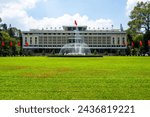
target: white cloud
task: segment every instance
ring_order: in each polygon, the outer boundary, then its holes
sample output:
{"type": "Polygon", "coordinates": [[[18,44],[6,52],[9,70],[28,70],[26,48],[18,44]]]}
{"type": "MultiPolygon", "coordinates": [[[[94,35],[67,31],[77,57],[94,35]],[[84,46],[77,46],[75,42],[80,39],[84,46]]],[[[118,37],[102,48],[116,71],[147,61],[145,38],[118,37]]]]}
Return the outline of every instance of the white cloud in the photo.
{"type": "Polygon", "coordinates": [[[32,8],[36,7],[36,3],[41,1],[42,2],[47,2],[47,0],[1,0],[0,9],[0,16],[3,20],[4,22],[12,24],[14,26],[19,28],[23,30],[26,30],[38,28],[40,29],[43,28],[57,27],[61,27],[64,25],[74,25],[74,20],[77,20],[79,26],[80,25],[86,25],[89,27],[93,27],[97,28],[100,27],[100,28],[105,27],[106,29],[106,27],[110,28],[113,23],[110,19],[102,19],[92,20],[87,17],[89,16],[82,16],[78,13],[77,13],[73,15],[65,14],[62,16],[55,18],[43,17],[45,18],[39,19],[35,19],[33,16],[29,16],[27,10],[33,9],[32,8]]]}
{"type": "Polygon", "coordinates": [[[144,1],[142,2],[150,1],[150,0],[127,0],[126,13],[128,16],[133,9],[135,5],[136,7],[137,2],[139,2],[144,1]]]}
{"type": "Polygon", "coordinates": [[[86,16],[81,16],[81,15],[77,13],[78,14],[73,15],[65,14],[63,16],[56,18],[50,18],[44,17],[44,18],[40,20],[36,20],[32,18],[29,21],[30,26],[29,27],[35,28],[39,28],[41,29],[42,27],[46,28],[55,27],[59,28],[57,27],[62,27],[64,25],[74,25],[74,20],[77,20],[78,25],[85,25],[89,27],[93,27],[97,28],[100,27],[100,28],[104,27],[108,27],[110,28],[112,24],[112,21],[108,19],[101,19],[95,20],[91,20],[86,16]],[[34,23],[35,25],[33,26],[32,24],[34,23]]]}

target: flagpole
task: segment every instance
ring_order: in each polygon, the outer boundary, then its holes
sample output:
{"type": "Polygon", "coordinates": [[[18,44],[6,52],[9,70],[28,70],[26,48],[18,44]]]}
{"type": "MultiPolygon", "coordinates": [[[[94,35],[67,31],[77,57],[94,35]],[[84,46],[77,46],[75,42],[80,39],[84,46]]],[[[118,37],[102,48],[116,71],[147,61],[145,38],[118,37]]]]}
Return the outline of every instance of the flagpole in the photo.
{"type": "MultiPolygon", "coordinates": [[[[76,36],[78,29],[77,24],[78,26],[76,19],[74,22],[76,28],[75,31],[75,37],[76,39],[77,34],[76,36]]],[[[76,54],[76,45],[77,41],[75,38],[75,52],[76,54]]]]}

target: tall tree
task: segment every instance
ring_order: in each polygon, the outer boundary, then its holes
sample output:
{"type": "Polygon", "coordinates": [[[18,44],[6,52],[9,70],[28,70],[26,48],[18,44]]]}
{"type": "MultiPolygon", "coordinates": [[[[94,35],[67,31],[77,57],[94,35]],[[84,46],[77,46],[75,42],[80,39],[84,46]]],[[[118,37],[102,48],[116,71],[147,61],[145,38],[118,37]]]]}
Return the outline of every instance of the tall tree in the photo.
{"type": "Polygon", "coordinates": [[[136,32],[141,30],[141,29],[145,31],[145,32],[149,32],[150,30],[150,2],[138,2],[137,4],[131,12],[130,16],[131,20],[128,24],[131,30],[136,32]]]}
{"type": "Polygon", "coordinates": [[[7,31],[7,24],[5,23],[3,24],[2,25],[3,30],[7,31]]]}
{"type": "Polygon", "coordinates": [[[150,2],[138,2],[137,4],[131,12],[130,17],[131,21],[128,22],[129,28],[129,29],[132,33],[132,36],[135,37],[138,33],[142,31],[144,33],[143,40],[144,43],[143,44],[144,52],[148,52],[148,41],[150,38],[150,2]]]}

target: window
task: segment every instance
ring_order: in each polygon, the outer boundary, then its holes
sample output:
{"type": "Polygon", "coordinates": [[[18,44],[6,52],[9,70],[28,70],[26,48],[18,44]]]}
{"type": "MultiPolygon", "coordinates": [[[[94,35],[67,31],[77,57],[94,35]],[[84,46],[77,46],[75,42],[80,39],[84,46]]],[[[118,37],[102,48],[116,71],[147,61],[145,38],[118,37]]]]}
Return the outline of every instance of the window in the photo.
{"type": "Polygon", "coordinates": [[[37,44],[37,37],[35,37],[35,44],[37,44]]]}
{"type": "Polygon", "coordinates": [[[113,36],[113,46],[115,43],[115,38],[113,36]]]}
{"type": "Polygon", "coordinates": [[[44,44],[47,44],[47,40],[48,39],[44,38],[44,44]]]}
{"type": "Polygon", "coordinates": [[[118,46],[120,43],[120,38],[118,36],[118,46]]]}
{"type": "Polygon", "coordinates": [[[123,36],[122,42],[124,46],[125,44],[125,38],[123,36]]]}
{"type": "Polygon", "coordinates": [[[102,44],[106,44],[106,37],[103,37],[102,40],[102,44]]]}
{"type": "Polygon", "coordinates": [[[43,39],[41,35],[39,38],[39,44],[43,44],[43,40],[42,42],[43,39]]]}
{"type": "Polygon", "coordinates": [[[25,43],[27,43],[27,37],[25,37],[25,43]]]}
{"type": "Polygon", "coordinates": [[[32,37],[30,37],[30,44],[32,44],[32,37]]]}
{"type": "Polygon", "coordinates": [[[111,38],[109,37],[107,37],[107,44],[109,44],[110,46],[111,42],[111,38]]]}

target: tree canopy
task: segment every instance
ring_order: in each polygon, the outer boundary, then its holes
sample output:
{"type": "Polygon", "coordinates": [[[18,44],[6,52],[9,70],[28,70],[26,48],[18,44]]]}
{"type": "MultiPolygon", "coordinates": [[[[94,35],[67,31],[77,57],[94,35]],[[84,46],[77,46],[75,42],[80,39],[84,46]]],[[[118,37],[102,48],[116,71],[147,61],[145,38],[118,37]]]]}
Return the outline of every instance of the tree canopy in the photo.
{"type": "MultiPolygon", "coordinates": [[[[9,27],[11,28],[7,28],[7,24],[3,23],[4,24],[0,23],[0,56],[6,56],[19,55],[21,51],[21,49],[20,44],[17,44],[21,42],[21,31],[14,27],[13,28],[9,27]],[[15,35],[15,32],[19,33],[19,35],[15,35]]],[[[1,21],[2,21],[1,17],[0,20],[1,21]]]]}
{"type": "Polygon", "coordinates": [[[131,30],[135,32],[137,32],[141,30],[145,30],[143,31],[148,32],[150,31],[150,2],[138,2],[137,4],[131,12],[130,16],[131,20],[128,24],[131,30]]]}
{"type": "Polygon", "coordinates": [[[127,31],[128,39],[129,43],[131,44],[133,41],[135,44],[134,48],[138,48],[144,53],[149,52],[150,55],[150,49],[148,43],[150,39],[150,1],[147,2],[138,2],[137,4],[132,11],[131,10],[130,17],[131,21],[128,22],[129,28],[127,31]],[[141,45],[143,46],[138,46],[141,45]]]}

